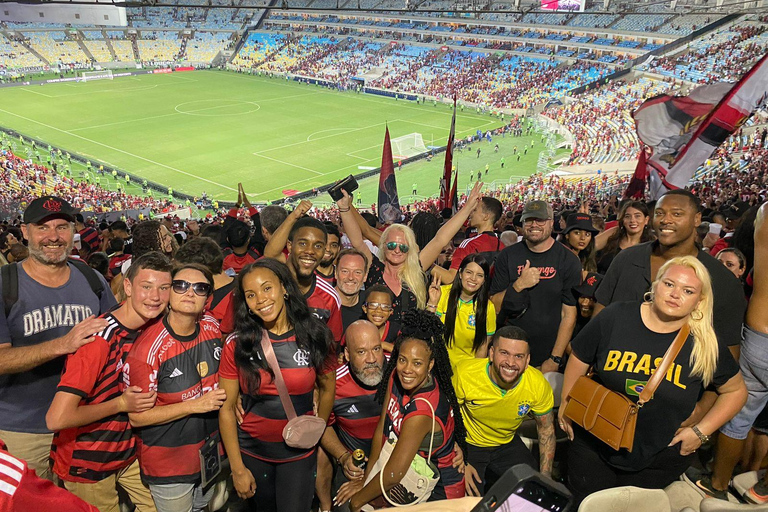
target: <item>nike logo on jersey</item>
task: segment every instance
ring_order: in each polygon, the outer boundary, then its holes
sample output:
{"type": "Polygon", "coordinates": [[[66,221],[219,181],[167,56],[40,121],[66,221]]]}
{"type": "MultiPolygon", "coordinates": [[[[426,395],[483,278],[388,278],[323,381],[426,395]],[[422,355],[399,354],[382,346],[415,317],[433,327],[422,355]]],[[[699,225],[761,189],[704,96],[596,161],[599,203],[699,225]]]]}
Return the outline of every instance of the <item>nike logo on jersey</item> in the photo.
{"type": "Polygon", "coordinates": [[[176,367],[172,373],[171,373],[169,377],[172,378],[178,377],[183,375],[183,373],[177,368],[176,367]]]}

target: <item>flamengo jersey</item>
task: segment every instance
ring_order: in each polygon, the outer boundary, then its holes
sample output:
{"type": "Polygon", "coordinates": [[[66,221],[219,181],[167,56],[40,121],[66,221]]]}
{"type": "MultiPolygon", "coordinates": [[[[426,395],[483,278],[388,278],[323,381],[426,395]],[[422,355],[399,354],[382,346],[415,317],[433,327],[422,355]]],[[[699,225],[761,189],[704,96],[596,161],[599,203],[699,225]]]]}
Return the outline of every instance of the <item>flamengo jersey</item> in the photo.
{"type": "MultiPolygon", "coordinates": [[[[66,429],[56,433],[53,443],[54,449],[52,455],[54,472],[64,481],[90,483],[97,482],[130,465],[135,459],[135,441],[128,418],[127,413],[120,413],[104,418],[88,425],[66,429]]],[[[108,326],[102,331],[94,335],[94,340],[67,357],[64,370],[57,390],[77,395],[81,398],[80,405],[86,406],[104,403],[121,395],[119,376],[127,356],[139,332],[127,329],[109,312],[102,316],[108,321],[108,326]]]]}
{"type": "MultiPolygon", "coordinates": [[[[494,252],[502,250],[506,245],[502,244],[497,236],[484,232],[473,237],[465,239],[453,253],[451,263],[450,269],[454,270],[458,270],[463,259],[467,256],[473,253],[484,252],[494,252]]],[[[490,277],[486,275],[486,280],[490,277]]]]}
{"type": "Polygon", "coordinates": [[[347,363],[336,370],[336,382],[335,399],[330,422],[334,427],[341,442],[349,450],[362,449],[366,454],[370,453],[372,439],[381,414],[381,405],[375,400],[376,386],[370,388],[361,384],[352,374],[347,363]]]}
{"type": "Polygon", "coordinates": [[[236,281],[234,280],[229,283],[215,290],[206,302],[206,312],[218,321],[223,337],[234,331],[234,289],[236,281]]]}
{"type": "MultiPolygon", "coordinates": [[[[141,386],[143,392],[157,390],[156,407],[192,400],[218,387],[218,372],[221,355],[221,335],[218,324],[214,318],[206,315],[199,323],[196,332],[188,336],[175,335],[165,319],[142,332],[129,355],[123,369],[124,386],[141,386]]],[[[193,483],[200,479],[199,450],[208,436],[218,431],[218,416],[216,412],[192,415],[165,424],[148,426],[137,429],[139,439],[138,452],[142,478],[150,484],[193,483]]]]}
{"type": "MultiPolygon", "coordinates": [[[[287,422],[287,418],[271,375],[265,370],[260,370],[260,387],[256,390],[250,390],[245,377],[241,375],[235,361],[236,334],[227,338],[224,349],[219,377],[232,380],[238,380],[245,414],[242,423],[238,428],[239,447],[242,453],[258,459],[273,462],[284,462],[302,459],[312,454],[315,449],[306,450],[289,447],[283,440],[282,432],[287,422]]],[[[293,330],[279,336],[269,333],[270,338],[285,384],[294,406],[297,415],[313,414],[313,395],[316,379],[316,371],[311,365],[309,352],[298,345],[293,330]]],[[[325,371],[332,371],[332,361],[329,360],[325,371]]]]}
{"type": "Polygon", "coordinates": [[[338,343],[342,339],[343,333],[343,324],[341,314],[341,302],[338,293],[333,286],[324,279],[320,278],[315,274],[313,274],[313,283],[308,293],[304,295],[311,313],[316,317],[324,322],[330,329],[333,335],[333,340],[338,343]]]}

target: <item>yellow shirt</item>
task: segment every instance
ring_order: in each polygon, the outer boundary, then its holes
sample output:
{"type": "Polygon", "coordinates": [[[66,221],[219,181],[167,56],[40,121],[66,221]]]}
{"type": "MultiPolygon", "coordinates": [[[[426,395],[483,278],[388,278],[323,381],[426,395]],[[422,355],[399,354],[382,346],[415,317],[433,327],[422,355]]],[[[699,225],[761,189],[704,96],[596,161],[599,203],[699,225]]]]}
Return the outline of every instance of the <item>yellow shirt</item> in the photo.
{"type": "MultiPolygon", "coordinates": [[[[473,302],[465,302],[459,298],[454,329],[454,337],[451,346],[447,347],[452,365],[455,366],[461,360],[475,357],[473,349],[475,334],[475,306],[473,302]]],[[[444,324],[448,306],[449,295],[452,285],[443,285],[441,298],[436,309],[436,313],[444,324]]],[[[492,336],[496,330],[496,314],[494,306],[489,299],[486,314],[486,331],[488,336],[492,336]]]]}
{"type": "Polygon", "coordinates": [[[552,388],[538,369],[528,366],[513,390],[504,390],[491,381],[489,359],[471,359],[458,362],[453,378],[455,390],[467,433],[466,439],[469,444],[480,447],[492,447],[507,444],[513,439],[516,431],[529,412],[539,416],[546,414],[552,410],[554,401],[552,388]]]}

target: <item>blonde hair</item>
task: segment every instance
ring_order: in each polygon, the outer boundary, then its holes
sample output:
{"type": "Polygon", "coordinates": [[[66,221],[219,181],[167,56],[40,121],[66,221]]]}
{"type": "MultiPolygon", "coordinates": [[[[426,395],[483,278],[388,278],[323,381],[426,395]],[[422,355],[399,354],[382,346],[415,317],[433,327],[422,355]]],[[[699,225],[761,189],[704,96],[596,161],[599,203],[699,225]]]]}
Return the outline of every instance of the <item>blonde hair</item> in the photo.
{"type": "Polygon", "coordinates": [[[651,297],[665,273],[673,266],[681,266],[692,270],[701,283],[701,294],[698,305],[689,316],[688,321],[690,331],[694,338],[694,343],[690,358],[690,364],[692,368],[691,375],[700,377],[705,387],[711,383],[716,368],[719,350],[717,338],[713,326],[713,293],[710,275],[705,267],[695,256],[684,256],[674,258],[666,262],[659,270],[654,281],[651,286],[651,297]]]}
{"type": "Polygon", "coordinates": [[[412,229],[402,224],[392,224],[384,230],[379,241],[379,259],[386,264],[386,245],[389,233],[393,231],[400,231],[403,235],[407,244],[410,249],[406,256],[405,262],[398,271],[398,276],[403,283],[413,292],[416,298],[418,308],[423,310],[426,306],[426,294],[425,275],[421,267],[421,263],[419,259],[419,247],[416,241],[415,235],[412,229]]]}

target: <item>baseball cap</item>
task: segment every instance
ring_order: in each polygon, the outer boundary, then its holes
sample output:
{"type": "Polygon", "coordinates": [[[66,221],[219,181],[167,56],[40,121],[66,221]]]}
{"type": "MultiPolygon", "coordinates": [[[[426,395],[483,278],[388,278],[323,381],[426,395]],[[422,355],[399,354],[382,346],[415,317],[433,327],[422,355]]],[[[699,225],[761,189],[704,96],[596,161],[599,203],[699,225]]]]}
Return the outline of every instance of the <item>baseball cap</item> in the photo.
{"type": "Polygon", "coordinates": [[[521,215],[521,222],[525,222],[528,218],[541,219],[553,219],[553,211],[550,205],[546,201],[538,200],[528,201],[525,206],[521,215]]]}
{"type": "Polygon", "coordinates": [[[31,223],[38,224],[45,219],[50,218],[62,218],[71,222],[75,222],[75,216],[78,210],[72,207],[68,202],[61,198],[53,196],[47,195],[38,198],[32,201],[24,212],[23,223],[31,223]]]}
{"type": "Polygon", "coordinates": [[[581,213],[577,213],[575,214],[571,214],[566,220],[566,226],[563,231],[563,235],[567,234],[571,231],[577,229],[593,233],[597,233],[599,230],[595,228],[590,215],[581,213]]]}
{"type": "Polygon", "coordinates": [[[582,283],[582,284],[573,288],[574,294],[578,297],[584,296],[585,297],[594,297],[596,290],[603,278],[603,275],[593,272],[589,272],[582,283]]]}
{"type": "Polygon", "coordinates": [[[740,218],[749,207],[749,203],[743,201],[739,201],[734,203],[727,208],[722,211],[722,214],[728,219],[735,220],[740,218]]]}

